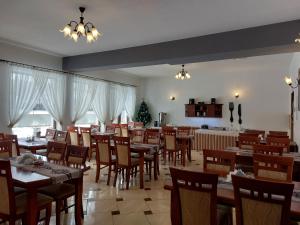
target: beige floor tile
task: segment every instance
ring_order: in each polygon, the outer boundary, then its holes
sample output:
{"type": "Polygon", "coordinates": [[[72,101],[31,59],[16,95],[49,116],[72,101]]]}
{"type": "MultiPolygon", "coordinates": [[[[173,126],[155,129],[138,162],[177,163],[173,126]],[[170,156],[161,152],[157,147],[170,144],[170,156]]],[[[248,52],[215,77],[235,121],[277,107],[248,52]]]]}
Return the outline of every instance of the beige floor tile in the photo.
{"type": "Polygon", "coordinates": [[[143,199],[141,200],[126,200],[117,202],[118,209],[119,209],[121,214],[127,214],[132,213],[143,212],[149,210],[151,210],[150,209],[143,199]]]}
{"type": "Polygon", "coordinates": [[[99,200],[93,201],[88,202],[87,209],[87,214],[92,214],[100,212],[101,213],[110,212],[114,210],[118,210],[117,206],[116,201],[115,199],[103,199],[99,200]]]}
{"type": "Polygon", "coordinates": [[[171,194],[172,193],[168,190],[165,190],[161,188],[162,189],[153,189],[146,191],[147,194],[149,198],[151,198],[153,200],[159,200],[163,199],[170,200],[171,194]]]}
{"type": "Polygon", "coordinates": [[[113,219],[111,214],[110,212],[108,213],[97,213],[89,215],[86,216],[84,220],[84,225],[113,225],[113,219]]]}
{"type": "Polygon", "coordinates": [[[170,213],[170,200],[156,200],[152,201],[149,201],[145,203],[150,207],[151,211],[155,214],[156,213],[170,213]]]}
{"type": "Polygon", "coordinates": [[[158,213],[156,214],[148,215],[146,216],[148,220],[151,225],[171,225],[171,223],[170,214],[168,213],[158,213]]]}
{"type": "Polygon", "coordinates": [[[150,224],[147,219],[144,213],[133,213],[129,214],[123,215],[122,214],[114,216],[113,217],[114,225],[150,225],[150,224]]]}

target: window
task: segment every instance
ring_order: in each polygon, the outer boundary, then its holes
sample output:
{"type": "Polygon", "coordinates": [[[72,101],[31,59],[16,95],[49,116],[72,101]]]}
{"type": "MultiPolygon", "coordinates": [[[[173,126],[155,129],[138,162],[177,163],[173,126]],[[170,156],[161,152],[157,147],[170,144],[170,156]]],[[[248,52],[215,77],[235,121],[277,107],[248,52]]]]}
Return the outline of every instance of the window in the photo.
{"type": "Polygon", "coordinates": [[[90,109],[82,118],[77,121],[75,125],[77,126],[84,127],[90,127],[91,124],[98,124],[98,120],[94,111],[90,109]]]}
{"type": "Polygon", "coordinates": [[[127,124],[129,122],[128,118],[128,114],[126,110],[123,110],[120,116],[120,123],[123,124],[127,124]]]}
{"type": "Polygon", "coordinates": [[[30,112],[21,118],[21,119],[12,129],[13,134],[15,134],[20,138],[26,138],[30,136],[35,136],[36,132],[40,132],[43,137],[46,133],[46,129],[52,127],[54,122],[53,118],[51,116],[45,109],[41,103],[38,103],[30,112]]]}

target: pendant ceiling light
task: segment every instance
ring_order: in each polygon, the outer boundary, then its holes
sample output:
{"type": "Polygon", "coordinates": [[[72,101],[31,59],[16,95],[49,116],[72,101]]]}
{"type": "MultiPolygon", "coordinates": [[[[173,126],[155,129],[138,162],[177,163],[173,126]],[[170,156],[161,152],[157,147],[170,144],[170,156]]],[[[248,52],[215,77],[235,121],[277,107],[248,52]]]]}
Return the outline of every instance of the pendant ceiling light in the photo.
{"type": "Polygon", "coordinates": [[[83,14],[85,10],[85,8],[83,7],[79,7],[79,11],[81,12],[80,21],[79,23],[75,21],[71,21],[65,26],[63,30],[60,30],[60,32],[63,32],[65,37],[68,37],[76,42],[77,42],[79,37],[86,37],[87,44],[93,42],[98,39],[101,35],[95,27],[91,22],[84,23],[84,19],[83,14]]]}
{"type": "Polygon", "coordinates": [[[190,79],[191,78],[190,74],[186,71],[184,69],[184,65],[182,65],[182,70],[178,72],[176,76],[175,77],[176,79],[181,80],[190,79]]]}

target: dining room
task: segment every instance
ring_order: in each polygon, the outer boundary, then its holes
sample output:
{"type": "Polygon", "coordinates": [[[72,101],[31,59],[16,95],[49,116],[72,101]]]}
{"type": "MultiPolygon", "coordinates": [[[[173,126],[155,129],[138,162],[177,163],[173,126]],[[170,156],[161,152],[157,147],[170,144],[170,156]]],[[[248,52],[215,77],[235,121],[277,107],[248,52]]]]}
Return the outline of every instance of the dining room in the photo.
{"type": "Polygon", "coordinates": [[[116,1],[39,1],[35,0],[21,1],[12,0],[1,3],[0,12],[0,100],[0,224],[90,225],[94,224],[113,225],[277,225],[300,224],[300,110],[300,33],[299,1],[293,0],[288,4],[273,0],[247,1],[230,0],[226,3],[222,1],[116,1]]]}

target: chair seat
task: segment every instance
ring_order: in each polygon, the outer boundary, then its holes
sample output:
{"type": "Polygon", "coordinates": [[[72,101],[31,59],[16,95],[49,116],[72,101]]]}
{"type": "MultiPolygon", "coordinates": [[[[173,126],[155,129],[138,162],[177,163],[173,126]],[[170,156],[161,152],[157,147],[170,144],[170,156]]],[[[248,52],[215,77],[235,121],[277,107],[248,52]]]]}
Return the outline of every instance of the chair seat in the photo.
{"type": "MultiPolygon", "coordinates": [[[[26,213],[28,208],[27,201],[28,196],[27,193],[22,193],[24,194],[20,194],[15,197],[16,201],[16,214],[18,215],[26,213]]],[[[52,203],[53,200],[54,199],[46,195],[42,194],[37,194],[37,208],[41,208],[47,205],[52,203]]]]}
{"type": "Polygon", "coordinates": [[[71,184],[63,183],[59,184],[56,184],[48,186],[38,189],[39,192],[48,196],[50,196],[56,200],[61,200],[73,195],[75,195],[75,186],[71,184]]]}
{"type": "Polygon", "coordinates": [[[154,155],[152,154],[146,154],[144,157],[145,161],[153,161],[154,159],[154,155]]]}
{"type": "Polygon", "coordinates": [[[36,154],[46,156],[47,154],[47,149],[38,149],[40,150],[36,150],[36,154]]]}
{"type": "Polygon", "coordinates": [[[14,191],[15,195],[19,195],[19,194],[27,192],[26,191],[26,189],[18,187],[14,187],[14,191]]]}

